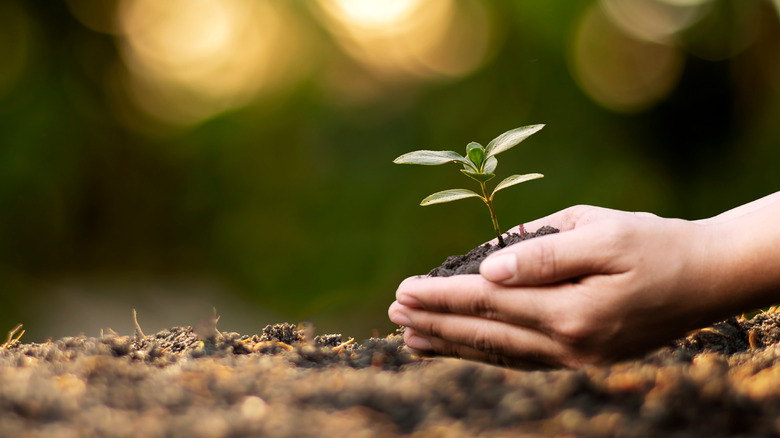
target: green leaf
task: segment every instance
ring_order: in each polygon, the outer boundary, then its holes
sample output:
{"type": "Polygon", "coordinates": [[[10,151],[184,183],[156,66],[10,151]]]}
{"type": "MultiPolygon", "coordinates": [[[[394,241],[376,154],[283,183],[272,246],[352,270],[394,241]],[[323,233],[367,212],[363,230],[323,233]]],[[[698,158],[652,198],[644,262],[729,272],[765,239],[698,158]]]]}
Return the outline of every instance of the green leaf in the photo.
{"type": "Polygon", "coordinates": [[[507,150],[513,147],[531,135],[542,129],[546,125],[540,124],[535,125],[530,125],[514,129],[506,132],[500,135],[490,142],[485,149],[485,155],[489,158],[507,150]]]}
{"type": "Polygon", "coordinates": [[[484,148],[480,144],[475,142],[472,142],[467,145],[467,156],[477,169],[481,169],[482,167],[484,156],[484,148]]]}
{"type": "Polygon", "coordinates": [[[485,173],[494,173],[498,162],[496,157],[492,156],[485,161],[485,165],[483,171],[485,173]]]}
{"type": "Polygon", "coordinates": [[[472,197],[476,197],[483,199],[481,196],[474,192],[464,189],[451,189],[432,194],[423,200],[420,205],[423,206],[439,203],[443,203],[472,197]]]}
{"type": "Polygon", "coordinates": [[[392,161],[397,164],[438,165],[450,162],[460,162],[466,164],[468,163],[465,157],[453,151],[441,151],[419,150],[403,154],[392,161]]]}
{"type": "Polygon", "coordinates": [[[473,179],[479,182],[486,182],[490,180],[496,176],[492,173],[487,173],[473,172],[466,170],[461,169],[461,172],[473,179]]]}
{"type": "Polygon", "coordinates": [[[538,173],[531,173],[533,174],[519,175],[513,175],[505,179],[498,184],[491,194],[491,199],[495,193],[505,188],[531,180],[541,178],[544,176],[538,173]]]}

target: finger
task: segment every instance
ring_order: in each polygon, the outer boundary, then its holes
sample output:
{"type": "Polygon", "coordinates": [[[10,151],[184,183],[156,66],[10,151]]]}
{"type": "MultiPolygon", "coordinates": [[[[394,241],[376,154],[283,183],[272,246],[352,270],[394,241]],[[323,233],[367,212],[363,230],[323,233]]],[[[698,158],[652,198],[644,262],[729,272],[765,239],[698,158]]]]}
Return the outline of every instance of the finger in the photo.
{"type": "MultiPolygon", "coordinates": [[[[401,283],[396,293],[397,303],[408,308],[422,309],[434,312],[467,315],[540,329],[547,326],[560,302],[561,295],[565,294],[571,285],[560,285],[537,288],[510,288],[490,282],[479,275],[461,275],[449,277],[410,278],[401,283]]],[[[389,309],[390,313],[403,310],[395,304],[389,309]]]]}
{"type": "Polygon", "coordinates": [[[410,352],[419,356],[440,355],[495,364],[512,368],[533,369],[549,368],[550,364],[545,363],[533,360],[497,354],[486,353],[467,346],[450,342],[434,336],[424,335],[408,328],[404,336],[407,348],[410,352]]]}
{"type": "Polygon", "coordinates": [[[510,357],[519,360],[559,365],[564,355],[564,346],[543,333],[529,328],[463,315],[443,314],[417,309],[409,309],[404,313],[410,322],[410,328],[405,335],[408,344],[412,349],[434,351],[441,354],[460,354],[469,349],[488,358],[510,357]],[[435,337],[443,341],[436,344],[435,337]]]}
{"type": "MultiPolygon", "coordinates": [[[[524,224],[524,228],[529,232],[534,232],[545,226],[550,226],[555,228],[562,232],[573,230],[577,227],[585,225],[595,220],[607,217],[615,213],[615,210],[585,205],[577,205],[565,209],[544,217],[529,222],[524,224]]],[[[512,229],[517,232],[516,227],[512,229]]]]}
{"type": "Polygon", "coordinates": [[[525,286],[552,284],[588,275],[603,274],[613,274],[622,272],[615,263],[613,248],[609,246],[611,241],[604,237],[602,227],[586,226],[569,232],[547,235],[518,243],[491,254],[480,264],[480,274],[487,280],[504,285],[525,286]]]}
{"type": "MultiPolygon", "coordinates": [[[[603,218],[615,213],[617,211],[604,208],[584,205],[570,207],[552,214],[511,228],[503,235],[512,234],[522,234],[520,227],[523,227],[524,232],[533,233],[545,226],[549,226],[557,229],[561,232],[569,231],[575,228],[586,224],[598,219],[603,218]]],[[[497,245],[497,239],[493,239],[487,243],[497,245]]]]}

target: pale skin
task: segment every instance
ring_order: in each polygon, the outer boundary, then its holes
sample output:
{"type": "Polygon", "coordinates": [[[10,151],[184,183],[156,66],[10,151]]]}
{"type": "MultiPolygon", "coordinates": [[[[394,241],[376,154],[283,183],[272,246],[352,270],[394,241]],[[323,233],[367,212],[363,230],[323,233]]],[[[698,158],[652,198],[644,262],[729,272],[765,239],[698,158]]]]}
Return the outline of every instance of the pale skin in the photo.
{"type": "Polygon", "coordinates": [[[644,353],[695,329],[753,309],[780,303],[780,191],[709,219],[694,221],[662,218],[648,213],[634,213],[587,206],[572,207],[524,225],[529,232],[549,224],[562,232],[517,243],[492,254],[480,265],[480,274],[442,278],[410,277],[400,284],[388,315],[393,322],[407,327],[404,337],[408,348],[421,353],[433,353],[519,367],[532,366],[576,367],[610,362],[644,353]]]}

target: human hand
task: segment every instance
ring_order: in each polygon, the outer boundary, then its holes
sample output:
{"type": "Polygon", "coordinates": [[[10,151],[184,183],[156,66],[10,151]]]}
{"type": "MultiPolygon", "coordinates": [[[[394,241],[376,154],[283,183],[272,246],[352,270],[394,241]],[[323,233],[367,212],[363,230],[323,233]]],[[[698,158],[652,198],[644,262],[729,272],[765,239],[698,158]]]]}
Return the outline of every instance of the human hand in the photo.
{"type": "Polygon", "coordinates": [[[721,255],[718,224],[661,218],[647,213],[632,213],[587,206],[576,206],[524,225],[530,232],[546,224],[558,228],[562,232],[517,243],[490,255],[480,266],[481,274],[449,277],[412,277],[401,283],[389,311],[391,321],[406,326],[405,340],[409,348],[512,366],[539,365],[577,367],[583,364],[608,362],[646,352],[696,328],[734,313],[733,303],[723,289],[719,276],[727,262],[721,255]]]}

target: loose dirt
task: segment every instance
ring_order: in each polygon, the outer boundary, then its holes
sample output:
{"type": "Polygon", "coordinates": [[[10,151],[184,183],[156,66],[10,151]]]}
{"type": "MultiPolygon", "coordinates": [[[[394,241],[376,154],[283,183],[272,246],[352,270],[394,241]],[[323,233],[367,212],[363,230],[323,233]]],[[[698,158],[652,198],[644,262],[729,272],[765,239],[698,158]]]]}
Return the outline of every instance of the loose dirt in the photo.
{"type": "Polygon", "coordinates": [[[0,347],[0,436],[47,437],[277,437],[349,437],[588,436],[605,437],[780,436],[780,312],[771,309],[751,318],[734,317],[681,338],[639,359],[575,370],[515,370],[450,358],[422,358],[411,356],[404,348],[401,332],[356,342],[334,333],[317,337],[289,323],[266,326],[258,335],[219,332],[215,326],[175,327],[149,336],[108,334],[98,337],[71,337],[40,344],[11,339],[0,347]]]}
{"type": "Polygon", "coordinates": [[[142,339],[136,336],[71,337],[41,344],[11,343],[0,350],[0,436],[115,436],[173,437],[308,436],[554,436],[772,436],[780,432],[780,344],[775,343],[780,332],[780,312],[759,313],[753,319],[733,318],[700,331],[637,360],[573,370],[520,371],[454,359],[411,357],[404,349],[399,333],[347,344],[340,335],[319,336],[308,342],[293,324],[268,325],[260,335],[218,334],[200,338],[190,327],[168,329],[142,339]]]}

